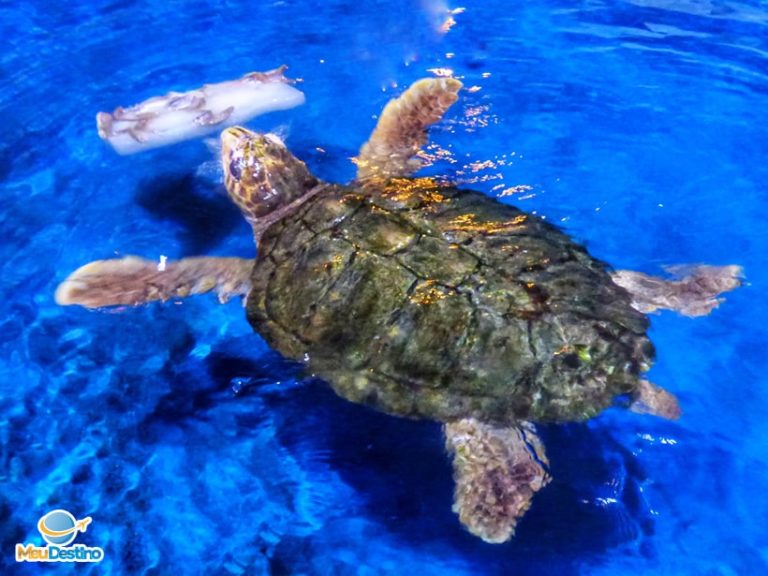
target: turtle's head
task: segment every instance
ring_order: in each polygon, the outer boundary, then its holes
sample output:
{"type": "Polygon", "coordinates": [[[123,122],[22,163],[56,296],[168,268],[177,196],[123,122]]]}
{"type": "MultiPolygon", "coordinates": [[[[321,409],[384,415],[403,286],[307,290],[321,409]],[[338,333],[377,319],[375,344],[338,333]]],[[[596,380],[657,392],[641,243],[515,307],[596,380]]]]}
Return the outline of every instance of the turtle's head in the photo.
{"type": "Polygon", "coordinates": [[[305,164],[294,156],[277,136],[270,134],[260,134],[241,127],[231,127],[224,130],[221,135],[221,158],[226,188],[231,198],[240,208],[245,216],[255,229],[266,221],[278,210],[305,196],[319,181],[309,172],[305,164]]]}

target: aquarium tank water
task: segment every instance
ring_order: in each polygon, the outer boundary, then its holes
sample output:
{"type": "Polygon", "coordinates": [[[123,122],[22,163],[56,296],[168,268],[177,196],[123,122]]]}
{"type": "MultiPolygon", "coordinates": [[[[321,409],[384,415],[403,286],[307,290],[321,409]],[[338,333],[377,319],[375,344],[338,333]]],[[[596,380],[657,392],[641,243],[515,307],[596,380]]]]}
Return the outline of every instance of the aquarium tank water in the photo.
{"type": "Polygon", "coordinates": [[[606,0],[519,2],[496,0],[281,1],[211,0],[43,0],[0,3],[0,522],[0,574],[195,575],[661,575],[726,576],[768,574],[768,309],[764,297],[768,280],[768,4],[763,0],[606,0]],[[430,163],[422,172],[494,197],[561,227],[595,256],[617,268],[663,275],[665,267],[684,264],[741,265],[745,280],[710,316],[692,319],[667,311],[650,315],[650,334],[658,354],[648,377],[677,395],[684,413],[674,422],[613,408],[586,422],[541,427],[554,479],[540,492],[509,543],[488,544],[466,532],[451,509],[454,482],[440,423],[391,417],[341,399],[328,386],[270,348],[249,326],[239,298],[221,306],[213,296],[97,311],[56,305],[55,288],[74,270],[90,260],[135,255],[158,261],[196,255],[254,257],[252,230],[224,193],[214,145],[200,138],[121,156],[98,136],[96,115],[175,91],[180,93],[283,65],[306,103],[255,117],[249,127],[278,134],[318,177],[337,183],[354,179],[354,158],[385,104],[419,78],[453,76],[464,84],[459,100],[431,132],[430,163]],[[90,549],[90,562],[18,562],[18,546],[90,549]]]}

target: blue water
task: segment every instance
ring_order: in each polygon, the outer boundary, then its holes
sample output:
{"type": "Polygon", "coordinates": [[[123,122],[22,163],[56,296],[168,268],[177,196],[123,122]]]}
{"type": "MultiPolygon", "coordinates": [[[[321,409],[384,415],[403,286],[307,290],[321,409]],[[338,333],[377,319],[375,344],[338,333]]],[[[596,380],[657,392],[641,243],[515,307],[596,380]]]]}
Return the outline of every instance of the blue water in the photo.
{"type": "Polygon", "coordinates": [[[731,575],[768,573],[768,380],[765,375],[768,311],[765,302],[768,243],[768,4],[762,0],[466,1],[449,30],[438,0],[353,2],[93,1],[0,2],[0,292],[0,573],[182,574],[731,575]],[[387,100],[433,68],[450,68],[470,88],[431,139],[449,157],[428,168],[491,195],[520,186],[507,200],[556,222],[614,266],[658,273],[665,264],[700,263],[744,265],[749,282],[709,317],[693,320],[668,313],[653,316],[651,333],[659,353],[650,377],[679,395],[685,415],[675,424],[612,409],[589,423],[544,429],[555,481],[540,493],[511,544],[487,545],[464,532],[451,510],[452,480],[438,424],[389,418],[337,399],[325,383],[305,379],[299,367],[283,360],[252,333],[237,302],[220,307],[210,296],[109,314],[55,306],[52,296],[57,284],[84,261],[124,254],[177,257],[191,254],[253,255],[249,229],[223,195],[210,171],[197,169],[211,158],[204,144],[193,142],[122,158],[97,139],[94,114],[174,89],[183,90],[284,64],[308,96],[305,106],[254,120],[258,129],[277,130],[320,177],[340,182],[353,177],[352,158],[387,100]],[[17,565],[13,556],[15,542],[41,543],[36,521],[54,507],[94,521],[77,542],[105,549],[101,565],[17,565]]]}

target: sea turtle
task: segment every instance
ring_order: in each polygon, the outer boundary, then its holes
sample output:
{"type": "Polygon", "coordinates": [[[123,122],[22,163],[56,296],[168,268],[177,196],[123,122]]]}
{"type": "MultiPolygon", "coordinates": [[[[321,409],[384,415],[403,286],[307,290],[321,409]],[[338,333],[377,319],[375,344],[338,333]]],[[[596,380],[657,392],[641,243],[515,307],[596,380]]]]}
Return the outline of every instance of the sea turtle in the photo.
{"type": "Polygon", "coordinates": [[[548,462],[534,424],[583,421],[616,404],[674,419],[680,412],[674,396],[644,379],[655,351],[646,334],[649,323],[644,312],[670,307],[688,315],[704,315],[720,303],[716,296],[739,285],[739,267],[691,267],[688,276],[674,282],[627,271],[613,272],[553,224],[489,197],[428,178],[410,177],[420,166],[417,154],[426,141],[426,131],[457,99],[461,83],[451,78],[421,79],[386,106],[371,137],[357,156],[358,175],[349,186],[322,182],[274,136],[233,126],[221,133],[221,158],[227,191],[252,226],[258,250],[257,260],[205,257],[158,263],[136,257],[91,262],[74,272],[56,291],[57,302],[95,307],[173,299],[214,290],[222,300],[244,295],[248,320],[273,348],[289,358],[306,362],[307,370],[325,380],[344,398],[397,416],[432,419],[444,423],[447,450],[452,454],[456,485],[454,509],[472,533],[491,543],[508,541],[536,491],[548,483],[548,462]]]}

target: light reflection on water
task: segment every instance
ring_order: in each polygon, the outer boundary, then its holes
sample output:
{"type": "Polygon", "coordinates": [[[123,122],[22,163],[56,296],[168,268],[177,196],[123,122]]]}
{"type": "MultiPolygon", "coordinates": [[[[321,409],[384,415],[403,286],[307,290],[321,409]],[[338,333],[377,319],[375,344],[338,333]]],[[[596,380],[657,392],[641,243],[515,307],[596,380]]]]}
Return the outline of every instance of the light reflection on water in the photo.
{"type": "MultiPolygon", "coordinates": [[[[767,561],[760,548],[765,518],[767,390],[763,361],[768,319],[759,295],[766,280],[765,184],[768,180],[766,8],[759,2],[633,0],[619,3],[467,3],[446,5],[403,2],[258,4],[242,2],[123,2],[100,8],[84,2],[17,3],[0,6],[0,32],[10,48],[1,58],[0,131],[3,309],[0,337],[0,504],[3,550],[36,537],[35,522],[51,506],[69,506],[94,517],[88,543],[106,548],[105,573],[196,572],[200,566],[215,572],[393,573],[404,566],[418,573],[642,574],[760,573],[767,561]],[[95,111],[285,63],[303,82],[309,103],[298,110],[257,120],[259,128],[286,127],[289,145],[323,178],[344,182],[355,173],[351,162],[386,100],[429,70],[450,68],[469,87],[452,117],[434,131],[425,174],[447,177],[564,224],[596,255],[620,267],[656,272],[667,263],[743,264],[751,282],[710,317],[692,321],[664,313],[651,319],[659,357],[652,378],[679,394],[685,415],[676,425],[613,411],[587,425],[545,431],[556,481],[541,494],[516,543],[488,548],[463,534],[450,510],[451,481],[437,425],[393,420],[346,404],[269,351],[246,325],[237,302],[221,308],[206,299],[110,314],[56,309],[51,300],[55,284],[85,260],[131,253],[174,258],[196,252],[251,256],[250,230],[213,186],[191,175],[210,155],[194,142],[128,159],[115,157],[95,136],[95,111]]],[[[4,552],[0,564],[16,568],[4,552]]]]}

